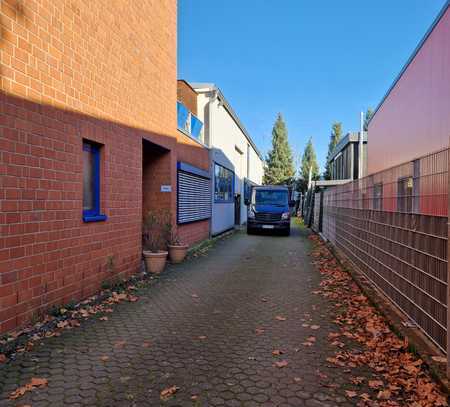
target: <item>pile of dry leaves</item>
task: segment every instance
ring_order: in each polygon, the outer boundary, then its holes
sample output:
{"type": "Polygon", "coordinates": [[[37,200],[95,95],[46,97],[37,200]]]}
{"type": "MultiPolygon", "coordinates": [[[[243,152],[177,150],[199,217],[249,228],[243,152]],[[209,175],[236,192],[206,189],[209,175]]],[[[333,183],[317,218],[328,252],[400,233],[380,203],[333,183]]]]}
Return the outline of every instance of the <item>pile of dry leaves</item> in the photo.
{"type": "Polygon", "coordinates": [[[98,320],[105,321],[109,320],[107,314],[113,312],[112,305],[125,301],[130,302],[134,302],[138,301],[138,297],[134,294],[138,288],[134,283],[138,284],[143,280],[132,279],[134,280],[123,281],[117,289],[109,289],[103,290],[97,294],[79,303],[67,308],[61,307],[55,310],[52,315],[48,314],[43,317],[41,321],[30,325],[23,329],[9,333],[0,339],[0,364],[14,358],[16,354],[31,350],[37,342],[44,338],[59,336],[63,330],[72,329],[79,326],[82,321],[97,315],[102,315],[98,320]]]}
{"type": "Polygon", "coordinates": [[[339,328],[338,332],[329,334],[329,341],[339,349],[333,357],[326,359],[329,363],[348,371],[359,366],[370,367],[373,372],[373,379],[364,383],[366,379],[362,377],[353,377],[351,380],[356,390],[347,390],[346,395],[350,398],[360,398],[360,406],[369,406],[392,407],[396,406],[427,407],[447,406],[447,399],[425,371],[423,361],[408,351],[408,344],[406,340],[402,340],[391,331],[384,319],[368,301],[350,275],[342,269],[325,245],[317,235],[311,235],[310,239],[314,241],[314,248],[312,254],[315,264],[323,276],[320,289],[315,292],[333,301],[337,312],[335,322],[339,328]],[[363,383],[373,390],[370,394],[357,391],[358,386],[363,383]],[[359,345],[354,349],[346,351],[345,342],[354,341],[359,345]]]}

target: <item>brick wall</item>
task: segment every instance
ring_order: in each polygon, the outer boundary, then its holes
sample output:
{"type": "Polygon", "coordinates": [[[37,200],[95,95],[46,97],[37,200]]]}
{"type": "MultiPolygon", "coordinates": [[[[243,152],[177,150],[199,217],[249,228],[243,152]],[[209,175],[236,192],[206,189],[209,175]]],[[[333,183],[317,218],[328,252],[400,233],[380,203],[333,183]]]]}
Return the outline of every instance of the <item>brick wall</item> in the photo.
{"type": "MultiPolygon", "coordinates": [[[[105,0],[48,2],[43,0],[25,0],[21,2],[1,1],[0,74],[1,83],[0,96],[0,332],[10,330],[26,322],[31,316],[52,306],[83,298],[98,290],[102,281],[128,276],[138,269],[141,257],[141,223],[144,204],[176,208],[176,194],[155,191],[152,200],[146,198],[151,188],[157,190],[160,184],[170,183],[176,192],[176,161],[183,160],[207,169],[208,165],[207,151],[176,131],[176,0],[157,1],[117,1],[113,4],[105,0]],[[101,143],[101,206],[108,218],[106,222],[82,223],[82,144],[83,138],[101,143]],[[164,149],[166,157],[158,166],[153,155],[152,187],[143,185],[143,139],[164,149]]],[[[189,243],[207,237],[206,222],[183,226],[183,233],[189,243]]]]}
{"type": "Polygon", "coordinates": [[[184,104],[194,115],[197,115],[197,94],[193,88],[184,80],[177,80],[177,94],[178,100],[184,104]]]}

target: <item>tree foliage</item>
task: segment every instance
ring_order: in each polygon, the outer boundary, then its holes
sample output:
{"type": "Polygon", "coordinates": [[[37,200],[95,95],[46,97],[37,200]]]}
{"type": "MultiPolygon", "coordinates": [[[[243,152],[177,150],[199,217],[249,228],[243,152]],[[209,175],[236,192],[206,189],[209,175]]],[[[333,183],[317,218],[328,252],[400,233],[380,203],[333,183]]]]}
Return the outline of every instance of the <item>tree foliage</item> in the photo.
{"type": "Polygon", "coordinates": [[[287,184],[291,183],[295,173],[291,148],[290,148],[288,140],[288,132],[281,113],[279,113],[272,130],[272,148],[266,159],[266,164],[263,182],[266,184],[287,184]]]}
{"type": "Polygon", "coordinates": [[[317,158],[311,138],[310,138],[306,146],[302,156],[301,167],[301,177],[304,181],[308,182],[310,169],[312,174],[312,179],[315,180],[319,178],[319,166],[317,160],[317,158]]]}
{"type": "Polygon", "coordinates": [[[374,111],[370,108],[368,108],[366,113],[365,116],[363,125],[363,129],[364,131],[368,131],[368,128],[369,122],[372,117],[374,113],[374,111]]]}
{"type": "Polygon", "coordinates": [[[327,159],[326,165],[326,169],[324,174],[324,178],[328,180],[331,179],[331,165],[329,161],[334,150],[336,146],[339,142],[341,140],[342,134],[342,123],[338,122],[334,122],[332,125],[332,131],[331,129],[330,139],[328,147],[328,151],[326,161],[327,159]]]}

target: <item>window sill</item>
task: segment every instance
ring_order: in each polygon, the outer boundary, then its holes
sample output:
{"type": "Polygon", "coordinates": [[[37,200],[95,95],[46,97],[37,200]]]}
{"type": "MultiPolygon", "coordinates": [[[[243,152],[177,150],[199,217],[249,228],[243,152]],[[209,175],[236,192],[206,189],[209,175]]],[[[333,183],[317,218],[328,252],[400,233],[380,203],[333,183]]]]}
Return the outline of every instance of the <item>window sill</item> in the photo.
{"type": "Polygon", "coordinates": [[[105,221],[107,220],[107,216],[105,215],[83,215],[83,222],[87,223],[92,222],[96,222],[105,221]]]}

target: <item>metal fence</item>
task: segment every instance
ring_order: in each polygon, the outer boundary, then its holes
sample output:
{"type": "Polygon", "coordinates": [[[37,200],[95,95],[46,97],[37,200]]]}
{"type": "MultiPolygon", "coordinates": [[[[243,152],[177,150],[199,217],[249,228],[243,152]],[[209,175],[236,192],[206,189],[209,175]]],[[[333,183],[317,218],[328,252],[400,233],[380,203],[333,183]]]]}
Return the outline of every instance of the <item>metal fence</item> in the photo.
{"type": "Polygon", "coordinates": [[[448,179],[448,151],[447,149],[349,183],[328,189],[323,192],[323,207],[322,232],[328,240],[344,253],[356,266],[369,279],[421,328],[424,333],[445,352],[446,348],[447,306],[447,297],[448,179]]]}

